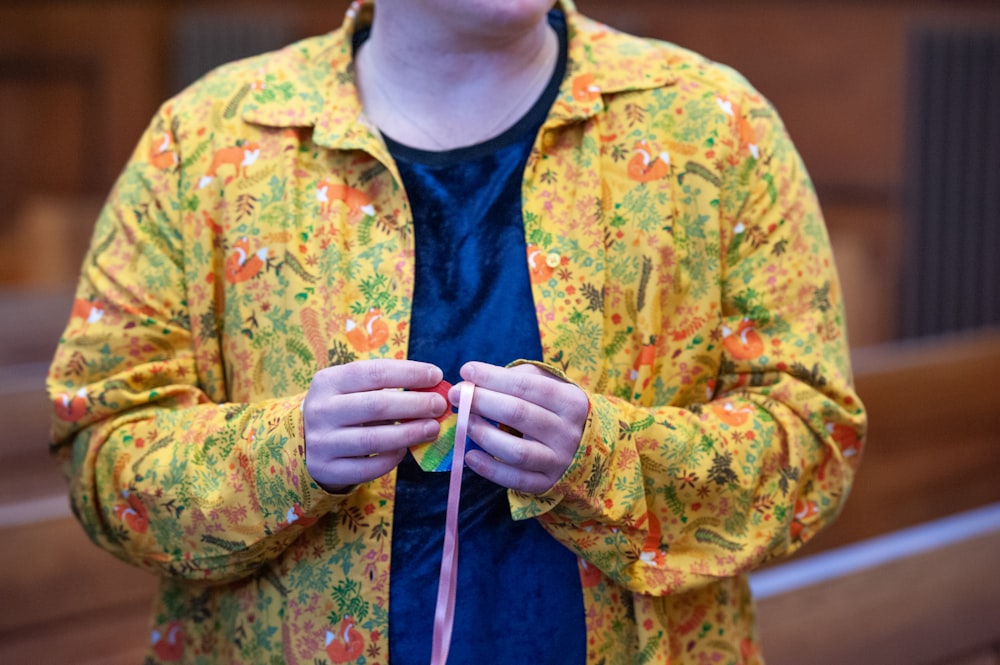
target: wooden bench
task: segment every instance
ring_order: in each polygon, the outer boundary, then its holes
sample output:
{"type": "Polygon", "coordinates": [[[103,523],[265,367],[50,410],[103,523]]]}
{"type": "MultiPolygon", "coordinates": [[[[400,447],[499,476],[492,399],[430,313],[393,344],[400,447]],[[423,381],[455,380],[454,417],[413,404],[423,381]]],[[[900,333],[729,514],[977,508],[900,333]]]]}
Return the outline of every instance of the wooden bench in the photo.
{"type": "Polygon", "coordinates": [[[0,291],[0,540],[0,663],[60,663],[126,665],[141,662],[155,580],[147,574],[118,561],[90,543],[70,513],[64,480],[47,451],[49,409],[44,384],[47,368],[71,309],[72,295],[68,290],[0,291]]]}
{"type": "Polygon", "coordinates": [[[791,560],[768,567],[752,576],[759,609],[764,655],[769,665],[886,665],[1000,665],[1000,439],[1000,399],[990,385],[991,378],[1000,375],[1000,331],[990,330],[946,339],[932,339],[859,349],[853,355],[857,388],[870,416],[867,447],[855,485],[840,518],[791,560]]]}
{"type": "Polygon", "coordinates": [[[805,554],[836,547],[1000,501],[1000,397],[992,383],[1000,374],[1000,328],[945,338],[906,342],[857,349],[853,355],[857,390],[869,413],[868,439],[859,474],[840,519],[805,547],[805,554]]]}
{"type": "Polygon", "coordinates": [[[64,491],[65,484],[47,453],[49,421],[49,406],[44,387],[45,377],[59,338],[68,319],[72,303],[72,293],[67,290],[17,291],[0,291],[0,513],[18,501],[47,499],[64,491]]]}
{"type": "Polygon", "coordinates": [[[0,555],[0,663],[121,664],[135,665],[142,662],[142,651],[149,637],[149,617],[156,580],[150,575],[115,559],[90,543],[73,517],[62,517],[0,526],[3,543],[0,555]]]}
{"type": "Polygon", "coordinates": [[[750,580],[757,600],[764,657],[769,665],[944,665],[1000,665],[1000,520],[1000,503],[817,554],[755,573],[750,580]]]}

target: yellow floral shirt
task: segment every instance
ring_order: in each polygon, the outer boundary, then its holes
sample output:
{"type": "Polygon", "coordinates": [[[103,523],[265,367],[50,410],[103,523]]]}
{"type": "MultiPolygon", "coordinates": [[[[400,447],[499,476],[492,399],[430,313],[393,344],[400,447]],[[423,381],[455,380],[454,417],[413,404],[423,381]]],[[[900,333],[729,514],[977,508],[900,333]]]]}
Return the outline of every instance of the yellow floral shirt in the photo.
{"type": "MultiPolygon", "coordinates": [[[[161,107],[119,180],[97,224],[70,320],[50,372],[54,449],[66,467],[74,509],[91,539],[113,554],[162,577],[149,649],[149,663],[386,663],[394,473],[338,497],[323,492],[305,471],[301,403],[315,371],[359,358],[406,358],[414,274],[413,225],[407,198],[386,146],[362,113],[352,75],[351,34],[372,8],[354,5],[340,30],[219,69],[161,107]]],[[[766,560],[792,552],[834,518],[846,496],[860,455],[865,413],[853,391],[839,288],[823,222],[807,174],[772,107],[736,73],[673,45],[624,35],[581,16],[564,0],[570,38],[567,75],[533,148],[523,179],[524,233],[545,366],[585,389],[592,406],[582,442],[565,476],[545,495],[508,494],[513,519],[535,519],[580,557],[590,663],[760,663],[746,573],[766,560]]]]}

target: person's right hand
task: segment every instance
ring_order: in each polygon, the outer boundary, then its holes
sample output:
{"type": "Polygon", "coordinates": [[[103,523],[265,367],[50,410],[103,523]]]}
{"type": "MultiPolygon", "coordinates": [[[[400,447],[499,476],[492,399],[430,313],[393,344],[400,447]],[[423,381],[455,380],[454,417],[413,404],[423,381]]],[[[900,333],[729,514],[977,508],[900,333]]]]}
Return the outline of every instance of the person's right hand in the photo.
{"type": "Polygon", "coordinates": [[[358,361],[321,370],[315,374],[303,404],[307,470],[315,481],[329,492],[342,492],[351,486],[380,477],[400,463],[409,446],[437,439],[440,426],[436,419],[450,407],[444,397],[434,392],[415,392],[436,385],[442,380],[442,371],[434,365],[408,360],[377,359],[358,361]]]}

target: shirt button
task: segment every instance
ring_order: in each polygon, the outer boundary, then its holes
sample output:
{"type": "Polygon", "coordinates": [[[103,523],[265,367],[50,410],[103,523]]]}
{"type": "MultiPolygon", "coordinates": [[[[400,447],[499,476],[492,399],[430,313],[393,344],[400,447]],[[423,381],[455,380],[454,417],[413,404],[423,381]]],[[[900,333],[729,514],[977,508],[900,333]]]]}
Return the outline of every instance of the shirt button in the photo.
{"type": "Polygon", "coordinates": [[[561,257],[559,253],[555,252],[550,252],[546,257],[546,265],[551,268],[556,268],[560,265],[561,261],[561,257]]]}

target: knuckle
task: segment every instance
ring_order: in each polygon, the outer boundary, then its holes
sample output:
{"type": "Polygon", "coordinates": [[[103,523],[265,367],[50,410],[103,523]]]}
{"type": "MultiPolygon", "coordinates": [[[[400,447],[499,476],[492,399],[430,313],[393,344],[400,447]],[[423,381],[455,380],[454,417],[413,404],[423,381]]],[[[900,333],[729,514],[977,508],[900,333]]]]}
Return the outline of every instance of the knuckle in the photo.
{"type": "Polygon", "coordinates": [[[373,423],[391,419],[390,416],[392,409],[391,403],[392,395],[385,391],[381,390],[379,391],[373,391],[365,395],[357,395],[353,403],[355,411],[356,417],[355,421],[360,424],[365,423],[373,423]]]}
{"type": "Polygon", "coordinates": [[[380,437],[378,431],[382,428],[374,427],[369,428],[361,427],[357,435],[356,442],[358,449],[358,454],[361,456],[375,455],[379,450],[380,437]]]}
{"type": "Polygon", "coordinates": [[[305,462],[307,471],[312,478],[319,480],[323,470],[321,465],[312,457],[307,454],[305,462]]]}
{"type": "Polygon", "coordinates": [[[388,378],[388,368],[386,364],[375,361],[363,363],[363,377],[368,385],[380,387],[384,386],[388,378]]]}
{"type": "MultiPolygon", "coordinates": [[[[523,424],[529,416],[530,411],[527,402],[519,399],[514,401],[508,408],[507,413],[508,423],[515,426],[523,424]]],[[[523,427],[517,427],[517,429],[523,429],[523,427]]]]}
{"type": "Polygon", "coordinates": [[[338,477],[336,461],[316,461],[307,465],[307,469],[311,477],[322,484],[340,484],[342,478],[338,477]]]}
{"type": "Polygon", "coordinates": [[[486,468],[490,471],[487,476],[490,480],[497,484],[505,487],[512,488],[517,485],[517,475],[511,467],[501,464],[493,464],[486,468]]]}
{"type": "Polygon", "coordinates": [[[520,468],[525,467],[531,462],[531,454],[528,446],[523,440],[519,440],[511,449],[511,458],[508,462],[512,465],[520,468]]]}
{"type": "Polygon", "coordinates": [[[543,494],[551,490],[555,485],[558,480],[547,477],[541,477],[533,491],[534,494],[543,494]]]}
{"type": "Polygon", "coordinates": [[[307,430],[318,422],[320,413],[319,409],[314,400],[307,396],[302,405],[302,417],[307,430]]]}
{"type": "Polygon", "coordinates": [[[586,419],[589,413],[590,406],[588,399],[572,399],[566,401],[566,414],[568,418],[574,422],[580,422],[586,419]]]}
{"type": "Polygon", "coordinates": [[[345,377],[350,375],[350,366],[335,366],[323,369],[314,374],[312,380],[310,387],[309,394],[317,393],[320,394],[341,394],[341,384],[345,384],[345,377]]]}
{"type": "Polygon", "coordinates": [[[510,387],[511,394],[522,399],[529,395],[533,387],[533,383],[531,375],[521,373],[513,374],[514,378],[510,387]]]}

